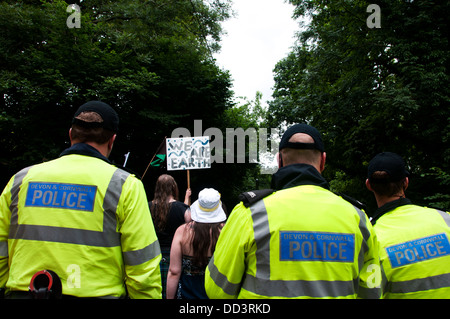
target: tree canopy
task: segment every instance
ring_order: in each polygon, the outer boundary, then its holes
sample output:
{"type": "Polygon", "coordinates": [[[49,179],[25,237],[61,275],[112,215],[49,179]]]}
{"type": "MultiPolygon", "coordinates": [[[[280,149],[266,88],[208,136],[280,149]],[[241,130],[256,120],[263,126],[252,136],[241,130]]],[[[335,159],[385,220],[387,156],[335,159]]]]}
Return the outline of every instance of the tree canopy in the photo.
{"type": "MultiPolygon", "coordinates": [[[[304,121],[315,126],[323,133],[328,156],[325,174],[333,189],[362,200],[374,207],[373,197],[364,187],[368,161],[380,151],[393,151],[405,158],[412,174],[408,196],[418,204],[450,209],[450,140],[448,12],[448,2],[440,0],[381,0],[377,2],[381,12],[380,25],[370,24],[369,0],[288,0],[295,8],[294,18],[307,17],[309,22],[299,31],[295,48],[275,66],[275,91],[267,111],[262,112],[259,95],[252,101],[237,106],[232,100],[232,80],[230,74],[217,66],[212,53],[219,51],[222,32],[221,23],[232,15],[231,0],[85,0],[77,2],[79,13],[64,0],[0,1],[0,179],[4,185],[11,176],[21,168],[57,157],[63,149],[69,146],[68,129],[75,110],[88,100],[103,100],[115,108],[120,116],[120,131],[111,158],[119,167],[124,161],[124,154],[131,152],[126,166],[141,175],[164,137],[170,135],[175,128],[185,127],[194,133],[194,120],[202,120],[203,129],[212,128],[273,128],[304,121]],[[80,19],[71,20],[75,12],[80,19]]],[[[241,164],[215,163],[212,169],[193,173],[194,195],[204,187],[215,187],[221,192],[229,208],[236,203],[238,194],[246,189],[269,186],[268,176],[261,176],[256,164],[241,164]]],[[[144,183],[151,199],[155,180],[162,170],[155,170],[146,175],[144,183]]],[[[173,173],[183,191],[186,185],[185,172],[173,173]]]]}
{"type": "Polygon", "coordinates": [[[416,203],[446,209],[450,208],[450,140],[448,12],[448,1],[385,0],[377,1],[381,12],[380,28],[374,28],[368,22],[371,12],[367,12],[370,1],[322,0],[289,0],[295,7],[295,17],[307,16],[311,22],[298,35],[297,45],[287,57],[278,63],[275,69],[275,91],[269,107],[269,125],[280,125],[284,123],[307,122],[318,128],[324,135],[328,156],[326,175],[333,189],[374,204],[372,196],[364,187],[368,163],[373,156],[382,151],[393,151],[404,157],[411,171],[410,186],[407,193],[416,203]]]}
{"type": "MultiPolygon", "coordinates": [[[[90,100],[103,100],[116,109],[120,117],[120,129],[111,158],[120,166],[124,161],[124,154],[131,152],[126,166],[141,175],[161,141],[178,127],[192,128],[195,119],[202,119],[204,127],[224,128],[226,111],[233,106],[230,75],[217,66],[212,56],[220,47],[221,23],[231,15],[230,0],[119,0],[86,0],[78,2],[80,18],[78,28],[72,14],[78,12],[65,1],[24,1],[1,1],[0,6],[0,154],[1,180],[4,186],[11,176],[21,168],[57,157],[63,149],[69,146],[68,131],[73,114],[80,105],[90,100]]],[[[151,189],[159,170],[147,176],[145,181],[149,188],[149,198],[153,196],[151,189]]],[[[210,171],[219,183],[216,187],[222,187],[226,182],[210,171]]]]}

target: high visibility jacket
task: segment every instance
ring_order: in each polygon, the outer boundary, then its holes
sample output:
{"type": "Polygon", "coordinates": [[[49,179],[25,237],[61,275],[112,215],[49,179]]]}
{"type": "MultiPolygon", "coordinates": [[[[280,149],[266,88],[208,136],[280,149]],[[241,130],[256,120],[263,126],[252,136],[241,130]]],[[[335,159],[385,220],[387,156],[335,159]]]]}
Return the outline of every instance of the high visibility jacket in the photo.
{"type": "MultiPolygon", "coordinates": [[[[159,263],[161,258],[160,249],[151,218],[143,185],[136,177],[112,165],[97,157],[74,154],[69,154],[48,162],[26,168],[13,176],[0,197],[0,287],[6,287],[6,291],[27,291],[33,274],[44,269],[51,270],[58,274],[62,282],[63,294],[79,297],[124,297],[127,291],[130,298],[161,298],[161,281],[159,263]]],[[[95,153],[94,149],[90,150],[85,143],[83,149],[95,153]]]]}
{"type": "Polygon", "coordinates": [[[414,205],[407,199],[403,199],[389,203],[391,207],[376,222],[374,226],[380,245],[380,256],[387,280],[383,297],[387,299],[413,299],[450,298],[450,215],[446,212],[414,205]]]}
{"type": "Polygon", "coordinates": [[[205,276],[205,287],[209,298],[374,298],[380,298],[381,269],[379,261],[377,241],[371,225],[364,212],[318,184],[324,181],[318,172],[312,166],[300,164],[283,167],[274,176],[290,187],[279,190],[247,207],[242,202],[235,207],[220,234],[213,257],[208,266],[205,276]]]}

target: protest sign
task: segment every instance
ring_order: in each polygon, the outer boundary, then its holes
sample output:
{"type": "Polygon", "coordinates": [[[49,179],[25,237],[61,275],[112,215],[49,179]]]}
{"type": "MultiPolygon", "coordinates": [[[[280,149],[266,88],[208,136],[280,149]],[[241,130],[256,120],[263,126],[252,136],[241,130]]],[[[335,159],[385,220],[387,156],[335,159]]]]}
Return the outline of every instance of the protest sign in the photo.
{"type": "Polygon", "coordinates": [[[209,138],[208,136],[202,136],[200,137],[178,138],[168,138],[166,141],[167,167],[167,171],[180,170],[204,169],[211,168],[211,162],[209,138]]]}

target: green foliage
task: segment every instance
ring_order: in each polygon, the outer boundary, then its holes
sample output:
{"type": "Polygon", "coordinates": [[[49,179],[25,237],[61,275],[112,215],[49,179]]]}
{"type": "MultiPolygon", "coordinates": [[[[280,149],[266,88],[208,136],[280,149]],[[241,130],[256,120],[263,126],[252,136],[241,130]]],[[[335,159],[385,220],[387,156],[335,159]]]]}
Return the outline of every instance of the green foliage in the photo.
{"type": "Polygon", "coordinates": [[[121,120],[119,135],[111,159],[119,164],[123,163],[123,153],[131,152],[127,166],[141,174],[164,136],[170,135],[173,129],[202,118],[205,125],[213,127],[219,124],[219,116],[231,106],[230,77],[215,65],[211,53],[218,49],[221,32],[220,22],[228,18],[230,7],[229,0],[152,0],[132,1],[86,0],[80,3],[81,19],[81,28],[68,28],[66,21],[71,13],[66,11],[68,3],[60,0],[52,1],[1,1],[0,6],[0,163],[3,183],[20,168],[56,157],[68,144],[68,130],[72,116],[77,108],[88,100],[99,99],[109,103],[118,111],[121,120]]]}
{"type": "Polygon", "coordinates": [[[238,163],[237,158],[237,149],[235,149],[235,157],[234,164],[229,163],[224,165],[223,169],[230,173],[228,176],[238,176],[240,182],[233,185],[229,185],[229,198],[234,199],[233,206],[237,204],[238,195],[245,191],[270,187],[270,175],[264,175],[260,174],[261,168],[258,163],[249,163],[249,151],[250,143],[259,143],[259,129],[265,126],[263,122],[266,116],[265,111],[261,104],[262,92],[256,92],[255,99],[251,100],[244,98],[239,101],[231,108],[225,111],[222,119],[223,127],[234,129],[241,128],[245,131],[249,129],[254,129],[257,135],[257,141],[252,141],[246,138],[246,164],[238,163]]]}
{"type": "MultiPolygon", "coordinates": [[[[448,209],[450,206],[450,194],[440,191],[439,192],[429,197],[425,198],[429,202],[431,206],[443,209],[448,209]]],[[[432,172],[424,174],[430,176],[439,181],[439,184],[443,186],[443,189],[450,187],[450,174],[445,172],[441,168],[433,167],[429,170],[432,172]]]]}
{"type": "Polygon", "coordinates": [[[359,1],[291,0],[297,17],[307,15],[311,22],[307,29],[299,34],[297,46],[288,57],[278,63],[276,67],[274,100],[270,103],[268,122],[273,127],[284,122],[290,123],[303,121],[310,123],[323,132],[328,155],[326,175],[329,179],[336,178],[332,186],[357,198],[366,199],[368,195],[363,182],[366,176],[367,164],[372,157],[381,151],[393,151],[404,157],[412,172],[409,195],[416,203],[424,205],[437,205],[444,209],[450,209],[448,201],[443,200],[450,191],[449,186],[442,177],[450,171],[450,152],[449,143],[450,125],[448,59],[448,3],[441,1],[378,1],[381,11],[381,28],[369,29],[365,23],[370,14],[365,11],[370,1],[359,1]],[[432,167],[437,168],[442,175],[429,173],[432,167]]]}
{"type": "MultiPolygon", "coordinates": [[[[226,128],[256,127],[259,109],[250,114],[246,108],[251,104],[235,107],[231,101],[231,81],[228,73],[219,69],[211,55],[218,50],[222,31],[220,23],[229,17],[232,3],[228,0],[85,0],[80,2],[81,18],[80,28],[69,29],[65,23],[71,13],[66,11],[69,3],[59,0],[58,1],[4,1],[0,3],[0,155],[1,177],[3,183],[23,167],[54,158],[69,145],[67,133],[71,119],[76,109],[88,100],[99,99],[109,103],[118,111],[120,118],[120,131],[110,158],[120,166],[124,161],[123,154],[130,152],[126,167],[142,175],[164,137],[169,136],[174,128],[185,127],[193,133],[194,120],[202,119],[204,128],[216,127],[225,132],[226,128]]],[[[214,187],[220,191],[224,201],[230,209],[237,203],[238,194],[245,190],[256,188],[257,164],[214,164],[211,169],[191,171],[192,201],[203,187],[214,187]]],[[[151,168],[144,179],[148,197],[152,198],[156,178],[167,171],[162,168],[151,168]]],[[[170,172],[178,182],[181,198],[187,185],[186,172],[170,172]]]]}

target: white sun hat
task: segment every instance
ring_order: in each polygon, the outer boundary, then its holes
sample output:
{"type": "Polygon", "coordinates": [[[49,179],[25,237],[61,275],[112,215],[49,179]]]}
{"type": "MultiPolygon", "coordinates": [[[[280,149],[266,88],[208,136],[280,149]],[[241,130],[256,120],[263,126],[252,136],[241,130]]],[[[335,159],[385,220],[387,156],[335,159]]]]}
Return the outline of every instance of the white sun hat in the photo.
{"type": "Polygon", "coordinates": [[[195,221],[201,223],[217,223],[222,222],[226,220],[226,215],[222,207],[220,199],[220,194],[217,190],[210,188],[206,188],[199,192],[198,200],[193,203],[190,208],[191,212],[191,218],[195,221]]]}

